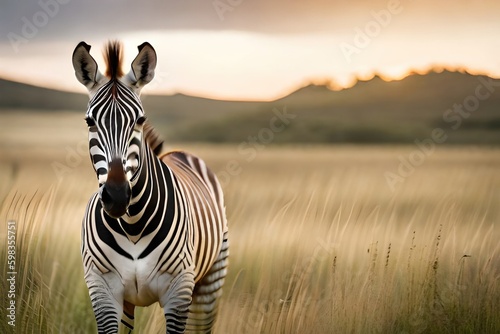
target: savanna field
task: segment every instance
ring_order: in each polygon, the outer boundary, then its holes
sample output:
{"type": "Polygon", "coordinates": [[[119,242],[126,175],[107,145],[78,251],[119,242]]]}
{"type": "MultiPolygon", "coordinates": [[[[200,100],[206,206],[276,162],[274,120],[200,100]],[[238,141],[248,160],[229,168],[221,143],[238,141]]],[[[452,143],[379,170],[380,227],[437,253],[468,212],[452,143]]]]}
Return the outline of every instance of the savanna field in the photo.
{"type": "MultiPolygon", "coordinates": [[[[241,154],[237,145],[167,144],[167,148],[182,148],[199,155],[218,173],[223,176],[230,233],[230,264],[215,333],[500,333],[500,151],[497,147],[477,146],[439,146],[418,166],[391,189],[386,180],[386,172],[397,173],[401,157],[407,159],[417,147],[413,145],[265,146],[253,156],[241,154]]],[[[85,123],[81,114],[65,113],[22,115],[14,113],[1,113],[0,154],[0,256],[1,284],[0,333],[96,333],[96,326],[83,276],[80,254],[81,221],[88,199],[98,186],[88,155],[85,123]],[[15,298],[9,298],[8,235],[8,226],[15,226],[15,298]],[[10,300],[15,300],[15,327],[8,325],[10,300]]],[[[164,333],[164,318],[158,305],[136,310],[136,333],[164,333]]]]}

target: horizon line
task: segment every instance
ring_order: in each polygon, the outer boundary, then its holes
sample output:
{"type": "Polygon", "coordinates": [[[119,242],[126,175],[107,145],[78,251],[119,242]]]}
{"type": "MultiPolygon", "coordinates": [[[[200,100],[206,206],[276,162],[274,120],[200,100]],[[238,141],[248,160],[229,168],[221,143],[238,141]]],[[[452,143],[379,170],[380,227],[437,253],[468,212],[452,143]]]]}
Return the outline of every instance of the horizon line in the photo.
{"type": "MultiPolygon", "coordinates": [[[[292,86],[294,88],[283,89],[281,93],[269,99],[261,98],[218,96],[209,93],[205,94],[201,92],[191,92],[184,90],[177,90],[172,93],[166,92],[148,92],[140,95],[160,97],[180,95],[211,100],[233,102],[270,102],[279,100],[293,94],[293,93],[310,86],[324,87],[333,92],[345,90],[355,87],[359,83],[371,81],[378,78],[386,82],[395,82],[403,80],[416,75],[423,76],[431,74],[440,74],[445,72],[465,74],[473,76],[485,76],[494,79],[500,79],[500,74],[499,76],[479,70],[474,70],[469,68],[440,65],[432,65],[424,69],[411,69],[400,75],[387,75],[374,71],[367,75],[356,74],[351,82],[346,85],[341,85],[336,82],[334,78],[328,77],[320,78],[322,77],[304,79],[303,82],[292,86]]],[[[72,93],[86,95],[85,90],[76,90],[59,86],[50,85],[46,86],[5,75],[0,73],[0,79],[39,88],[52,90],[67,93],[72,93]]]]}

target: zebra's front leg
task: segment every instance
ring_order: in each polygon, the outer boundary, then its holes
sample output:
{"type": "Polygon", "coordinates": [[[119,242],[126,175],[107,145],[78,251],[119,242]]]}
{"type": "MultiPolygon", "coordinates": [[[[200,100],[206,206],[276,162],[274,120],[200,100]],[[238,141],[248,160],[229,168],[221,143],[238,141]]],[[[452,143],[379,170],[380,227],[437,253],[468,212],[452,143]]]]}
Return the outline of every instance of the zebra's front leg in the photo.
{"type": "Polygon", "coordinates": [[[123,309],[123,286],[117,275],[111,272],[104,274],[93,272],[85,277],[93,309],[97,324],[98,333],[101,334],[118,333],[119,324],[123,309]]]}
{"type": "Polygon", "coordinates": [[[184,333],[188,315],[188,310],[192,300],[192,294],[194,286],[194,274],[191,272],[183,272],[174,277],[166,290],[160,297],[160,304],[164,311],[166,323],[166,334],[179,333],[184,333]]]}

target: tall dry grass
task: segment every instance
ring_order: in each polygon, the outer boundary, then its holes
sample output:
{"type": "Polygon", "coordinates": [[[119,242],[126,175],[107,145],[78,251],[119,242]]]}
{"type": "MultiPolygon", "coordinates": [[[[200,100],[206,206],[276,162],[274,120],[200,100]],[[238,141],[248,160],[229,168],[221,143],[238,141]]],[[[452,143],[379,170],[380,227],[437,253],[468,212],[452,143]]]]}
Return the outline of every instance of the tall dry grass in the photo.
{"type": "MultiPolygon", "coordinates": [[[[239,161],[242,170],[225,184],[231,246],[230,267],[216,327],[217,333],[500,333],[500,266],[499,241],[500,157],[498,149],[464,147],[440,148],[393,192],[387,186],[383,172],[397,170],[399,155],[408,155],[413,147],[313,147],[288,147],[266,148],[252,162],[239,155],[236,147],[195,146],[190,149],[203,157],[215,171],[223,171],[231,158],[239,161]]],[[[97,185],[87,160],[72,169],[58,182],[50,165],[53,161],[64,161],[65,157],[53,152],[26,155],[10,151],[8,160],[0,162],[1,239],[6,237],[5,221],[17,220],[17,299],[16,333],[95,333],[95,324],[83,277],[79,251],[81,221],[87,200],[97,185]]],[[[157,305],[138,311],[136,324],[138,333],[160,333],[164,331],[163,317],[157,305]]],[[[4,322],[6,297],[2,294],[0,333],[11,333],[13,329],[4,322]]],[[[0,249],[0,272],[5,273],[6,248],[0,249]]],[[[4,292],[7,284],[3,279],[0,286],[4,292]]]]}

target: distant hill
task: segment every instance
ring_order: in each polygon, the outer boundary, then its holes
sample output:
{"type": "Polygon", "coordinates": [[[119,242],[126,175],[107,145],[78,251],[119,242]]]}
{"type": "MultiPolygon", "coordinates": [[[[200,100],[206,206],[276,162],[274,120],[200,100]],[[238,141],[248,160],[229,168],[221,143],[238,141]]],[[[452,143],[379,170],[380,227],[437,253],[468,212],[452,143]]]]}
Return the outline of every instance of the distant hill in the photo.
{"type": "MultiPolygon", "coordinates": [[[[169,96],[147,95],[142,96],[143,104],[147,113],[159,127],[169,127],[179,122],[195,120],[199,121],[211,119],[238,112],[244,113],[253,111],[263,103],[257,102],[242,102],[222,101],[179,94],[169,96]]],[[[0,79],[0,111],[15,109],[27,110],[56,111],[62,110],[80,112],[85,112],[88,102],[88,95],[66,92],[39,87],[23,83],[0,79]]]]}
{"type": "MultiPolygon", "coordinates": [[[[433,72],[423,75],[413,74],[402,80],[387,82],[378,77],[365,81],[360,81],[351,88],[334,92],[323,85],[309,85],[301,88],[287,96],[272,102],[239,102],[214,100],[177,94],[172,96],[144,96],[143,101],[145,109],[151,120],[166,139],[178,141],[245,142],[252,136],[259,142],[290,143],[410,143],[417,139],[424,139],[430,137],[432,130],[438,127],[443,129],[448,137],[446,143],[491,144],[500,144],[500,80],[465,73],[444,71],[439,73],[433,72]],[[295,116],[284,129],[275,117],[276,109],[282,114],[285,107],[287,114],[295,116]],[[452,106],[469,103],[470,113],[465,108],[462,115],[448,111],[452,106]],[[490,95],[482,101],[477,98],[476,94],[490,95]],[[479,88],[486,82],[488,87],[479,88]]],[[[74,110],[83,113],[87,104],[87,95],[62,92],[1,80],[0,109],[74,110]]]]}
{"type": "MultiPolygon", "coordinates": [[[[296,116],[284,130],[273,135],[272,142],[277,143],[297,142],[304,143],[410,143],[430,137],[433,129],[442,128],[448,137],[445,143],[474,144],[500,144],[500,80],[493,80],[495,87],[490,97],[478,103],[477,110],[470,113],[468,118],[455,114],[448,114],[455,104],[474,101],[477,87],[483,84],[479,80],[487,81],[492,79],[482,76],[477,76],[464,73],[445,71],[441,73],[432,72],[425,75],[412,75],[400,81],[387,82],[378,77],[365,81],[360,81],[351,88],[339,91],[333,91],[322,85],[308,85],[281,99],[256,106],[256,110],[244,113],[236,113],[223,117],[215,118],[203,123],[194,121],[169,132],[171,138],[184,140],[226,142],[242,142],[249,141],[248,136],[256,136],[262,131],[262,140],[266,141],[265,133],[274,115],[272,110],[286,108],[287,112],[296,116]],[[442,118],[447,114],[447,122],[442,118]]],[[[482,88],[479,93],[490,93],[482,88]]]]}
{"type": "Polygon", "coordinates": [[[59,91],[11,81],[0,79],[0,109],[18,109],[41,110],[83,110],[87,105],[88,101],[88,97],[81,94],[72,93],[59,91]]]}

